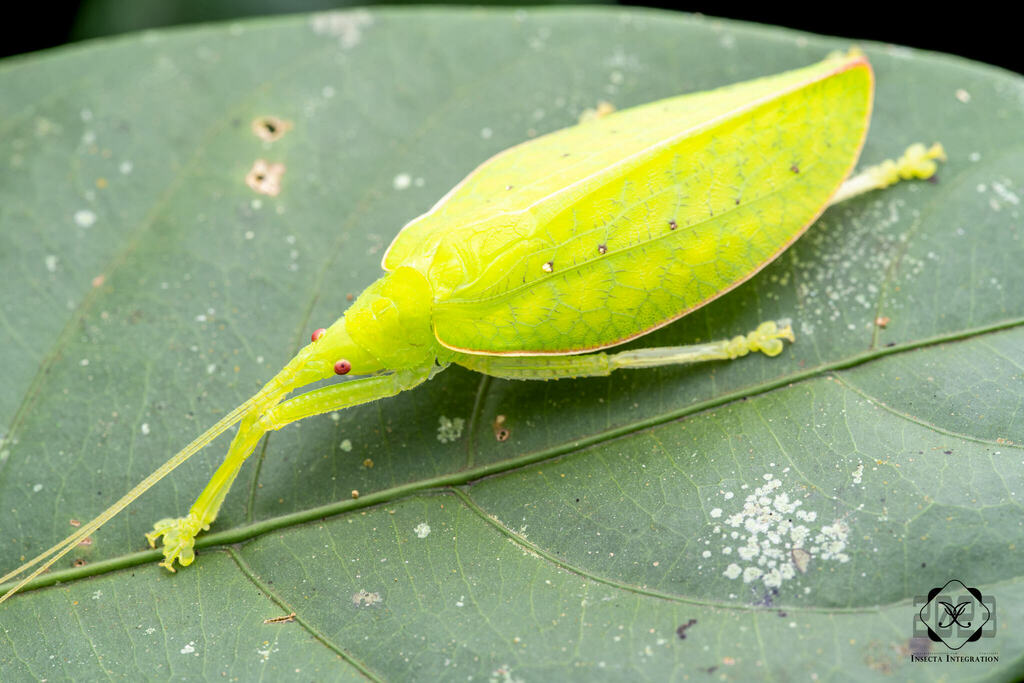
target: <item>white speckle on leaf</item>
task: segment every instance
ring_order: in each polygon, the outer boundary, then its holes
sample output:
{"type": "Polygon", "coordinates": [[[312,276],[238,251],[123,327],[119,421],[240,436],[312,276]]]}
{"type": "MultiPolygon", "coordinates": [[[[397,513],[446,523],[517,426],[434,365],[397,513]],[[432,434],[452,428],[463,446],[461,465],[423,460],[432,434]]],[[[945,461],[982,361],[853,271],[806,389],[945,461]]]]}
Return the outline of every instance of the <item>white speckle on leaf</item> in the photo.
{"type": "Polygon", "coordinates": [[[411,176],[407,173],[400,173],[393,178],[393,187],[397,190],[403,190],[408,188],[412,182],[411,176]]]}
{"type": "Polygon", "coordinates": [[[257,652],[261,658],[261,663],[267,662],[272,654],[278,651],[278,648],[271,645],[265,642],[265,648],[261,649],[257,648],[257,652]]]}
{"type": "Polygon", "coordinates": [[[864,471],[864,464],[859,464],[852,474],[854,484],[858,484],[862,483],[862,479],[864,471]]]}
{"type": "Polygon", "coordinates": [[[421,522],[414,528],[414,532],[415,532],[418,538],[423,539],[427,537],[431,532],[431,527],[425,522],[421,522]]]}
{"type": "Polygon", "coordinates": [[[352,598],[353,604],[357,607],[367,606],[368,607],[381,603],[383,599],[378,592],[369,592],[365,590],[361,590],[353,594],[352,598]]]}
{"type": "Polygon", "coordinates": [[[85,358],[84,358],[80,360],[80,366],[85,367],[89,365],[89,359],[85,358]]]}
{"type": "Polygon", "coordinates": [[[102,590],[97,590],[92,593],[92,596],[91,596],[93,600],[100,600],[103,595],[103,594],[102,590]]]}
{"type": "Polygon", "coordinates": [[[364,28],[373,24],[372,14],[364,10],[355,10],[353,11],[340,11],[317,13],[311,16],[311,27],[315,34],[337,38],[340,46],[344,49],[352,48],[360,42],[364,28]]]}
{"type": "Polygon", "coordinates": [[[97,218],[95,213],[88,209],[80,209],[74,215],[74,222],[80,227],[86,228],[90,227],[95,223],[97,218]]]}
{"type": "Polygon", "coordinates": [[[493,130],[488,127],[484,127],[480,132],[481,138],[486,139],[490,139],[493,134],[493,130]]]}
{"type": "Polygon", "coordinates": [[[190,641],[180,649],[180,654],[191,654],[196,651],[195,646],[195,641],[190,641]]]}
{"type": "MultiPolygon", "coordinates": [[[[729,564],[723,574],[732,579],[742,577],[745,583],[761,582],[768,589],[776,589],[799,573],[804,573],[812,557],[825,561],[830,560],[845,563],[850,559],[846,553],[850,530],[845,521],[839,520],[817,529],[807,526],[817,519],[818,512],[802,510],[803,501],[782,490],[783,481],[769,472],[762,476],[765,483],[754,489],[745,498],[742,509],[726,517],[722,526],[736,529],[728,534],[723,533],[722,538],[730,537],[740,542],[734,553],[743,561],[729,564]]],[[[722,554],[732,555],[732,547],[723,547],[722,554]]]]}
{"type": "Polygon", "coordinates": [[[346,438],[340,444],[340,449],[346,452],[351,452],[353,448],[353,444],[352,444],[351,440],[346,438]]]}
{"type": "Polygon", "coordinates": [[[465,423],[464,419],[460,418],[453,418],[451,419],[446,416],[439,417],[439,424],[437,432],[437,439],[442,443],[454,442],[461,437],[465,423]]]}
{"type": "Polygon", "coordinates": [[[956,99],[965,104],[970,102],[971,96],[969,92],[964,89],[957,89],[955,92],[956,99]]]}
{"type": "Polygon", "coordinates": [[[710,512],[710,517],[715,518],[720,518],[722,514],[722,510],[723,509],[715,507],[717,508],[713,508],[710,512]]]}
{"type": "Polygon", "coordinates": [[[121,174],[126,175],[130,174],[133,170],[133,162],[129,160],[126,160],[121,162],[119,166],[119,170],[121,174]]]}
{"type": "Polygon", "coordinates": [[[37,483],[32,487],[33,492],[40,492],[43,488],[43,484],[39,483],[37,483]]]}
{"type": "Polygon", "coordinates": [[[150,427],[148,423],[142,423],[140,427],[140,430],[143,435],[149,435],[150,433],[150,427]]]}
{"type": "Polygon", "coordinates": [[[499,667],[490,673],[489,683],[525,683],[522,678],[513,677],[511,667],[507,664],[499,667]]]}
{"type": "Polygon", "coordinates": [[[992,190],[1005,201],[1016,206],[1020,203],[1020,198],[1004,184],[995,180],[992,184],[992,190]]]}
{"type": "Polygon", "coordinates": [[[206,369],[207,373],[211,375],[215,372],[217,368],[216,364],[208,364],[206,369]]]}
{"type": "Polygon", "coordinates": [[[57,256],[52,254],[50,255],[46,255],[44,259],[46,269],[50,272],[56,272],[59,260],[57,256]]]}

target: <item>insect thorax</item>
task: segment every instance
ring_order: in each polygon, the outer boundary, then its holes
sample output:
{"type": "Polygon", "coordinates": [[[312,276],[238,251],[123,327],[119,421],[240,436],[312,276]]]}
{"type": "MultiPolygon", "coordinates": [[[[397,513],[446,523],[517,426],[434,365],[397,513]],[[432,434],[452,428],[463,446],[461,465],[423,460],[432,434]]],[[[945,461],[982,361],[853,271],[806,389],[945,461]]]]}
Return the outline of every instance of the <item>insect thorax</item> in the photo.
{"type": "Polygon", "coordinates": [[[424,276],[413,268],[402,267],[376,281],[360,295],[345,314],[346,326],[349,335],[357,344],[380,360],[384,367],[391,370],[422,366],[431,363],[437,355],[438,347],[431,326],[432,291],[424,276]]]}

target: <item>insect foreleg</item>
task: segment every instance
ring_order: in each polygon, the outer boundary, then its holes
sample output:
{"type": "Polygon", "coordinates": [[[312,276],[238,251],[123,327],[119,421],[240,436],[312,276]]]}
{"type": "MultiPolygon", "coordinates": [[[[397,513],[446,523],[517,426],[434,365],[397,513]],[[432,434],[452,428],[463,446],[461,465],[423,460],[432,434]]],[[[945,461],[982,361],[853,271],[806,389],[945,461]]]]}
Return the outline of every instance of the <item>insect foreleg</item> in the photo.
{"type": "Polygon", "coordinates": [[[437,371],[437,365],[427,368],[407,370],[329,385],[299,395],[260,412],[254,410],[243,420],[224,460],[185,517],[162,519],[155,524],[152,532],[145,534],[152,547],[162,535],[164,560],[161,565],[174,572],[175,560],[185,567],[194,561],[194,539],[199,532],[207,529],[215,519],[228,491],[245,459],[249,456],[265,432],[278,429],[309,416],[342,409],[398,394],[425,381],[437,371]]]}
{"type": "Polygon", "coordinates": [[[766,322],[750,333],[725,340],[696,345],[640,349],[611,354],[601,352],[581,355],[511,357],[503,356],[458,355],[454,362],[479,372],[497,377],[527,380],[598,376],[606,376],[618,369],[634,369],[717,360],[730,360],[758,351],[770,356],[778,355],[783,349],[782,339],[795,340],[789,325],[766,322]]]}
{"type": "Polygon", "coordinates": [[[946,161],[946,155],[941,144],[937,143],[928,148],[919,142],[910,146],[898,160],[887,160],[878,165],[872,166],[847,179],[828,203],[833,205],[872,190],[885,188],[902,180],[931,178],[937,170],[937,161],[946,161]]]}

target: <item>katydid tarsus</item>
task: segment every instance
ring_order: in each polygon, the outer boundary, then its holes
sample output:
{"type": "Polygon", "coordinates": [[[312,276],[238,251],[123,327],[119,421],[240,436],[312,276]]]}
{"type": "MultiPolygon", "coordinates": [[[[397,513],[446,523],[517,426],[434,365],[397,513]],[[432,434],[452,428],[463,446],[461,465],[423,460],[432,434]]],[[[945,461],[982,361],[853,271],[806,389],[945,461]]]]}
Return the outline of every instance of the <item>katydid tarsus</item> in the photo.
{"type": "Polygon", "coordinates": [[[774,357],[793,336],[789,325],[765,322],[748,334],[706,344],[607,353],[603,351],[672,322],[745,282],[796,240],[829,205],[903,179],[932,177],[942,146],[912,145],[900,159],[874,166],[849,179],[867,132],[873,96],[873,74],[865,57],[850,52],[795,71],[643,105],[558,131],[506,150],[482,164],[427,212],[404,227],[383,258],[384,275],[364,291],[334,324],[313,333],[312,340],[271,381],[96,518],[59,543],[0,579],[0,583],[29,572],[0,602],[51,565],[163,477],[234,424],[240,425],[225,459],[185,517],[161,519],[147,535],[151,545],[162,541],[165,568],[194,561],[194,537],[210,526],[242,464],[265,433],[304,418],[384,398],[415,387],[453,363],[496,377],[528,380],[608,375],[613,370],[732,359],[758,351],[774,357]],[[354,377],[289,398],[290,391],[337,374],[354,377]]]}

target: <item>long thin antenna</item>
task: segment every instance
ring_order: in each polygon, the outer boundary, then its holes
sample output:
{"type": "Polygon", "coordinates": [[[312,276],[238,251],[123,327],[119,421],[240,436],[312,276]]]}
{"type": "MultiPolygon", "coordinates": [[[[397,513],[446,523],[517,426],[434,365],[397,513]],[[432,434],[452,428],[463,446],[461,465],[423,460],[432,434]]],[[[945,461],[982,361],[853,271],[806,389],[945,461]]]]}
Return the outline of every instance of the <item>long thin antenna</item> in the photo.
{"type": "Polygon", "coordinates": [[[42,562],[42,564],[0,597],[1,604],[65,555],[82,540],[93,533],[155,484],[226,430],[239,421],[257,402],[257,398],[264,398],[261,392],[242,404],[211,427],[163,464],[102,513],[62,541],[41,554],[0,578],[0,585],[12,579],[42,562]]]}

